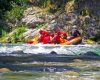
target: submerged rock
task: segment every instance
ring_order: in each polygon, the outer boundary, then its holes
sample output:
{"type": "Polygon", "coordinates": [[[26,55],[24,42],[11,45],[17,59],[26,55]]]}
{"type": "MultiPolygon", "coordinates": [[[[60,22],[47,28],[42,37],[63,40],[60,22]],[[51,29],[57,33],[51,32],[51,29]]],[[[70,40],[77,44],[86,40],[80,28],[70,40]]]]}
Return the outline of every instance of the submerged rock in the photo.
{"type": "Polygon", "coordinates": [[[78,78],[68,78],[65,80],[81,80],[78,78]]]}
{"type": "Polygon", "coordinates": [[[74,71],[68,71],[64,73],[67,75],[72,76],[79,76],[79,73],[74,71]]]}
{"type": "Polygon", "coordinates": [[[90,51],[84,54],[81,55],[90,56],[99,56],[99,55],[93,52],[90,51]]]}
{"type": "Polygon", "coordinates": [[[55,51],[53,51],[51,52],[50,53],[50,54],[54,55],[58,55],[57,54],[55,51]]]}
{"type": "Polygon", "coordinates": [[[0,68],[0,72],[11,72],[11,70],[7,68],[0,68]]]}

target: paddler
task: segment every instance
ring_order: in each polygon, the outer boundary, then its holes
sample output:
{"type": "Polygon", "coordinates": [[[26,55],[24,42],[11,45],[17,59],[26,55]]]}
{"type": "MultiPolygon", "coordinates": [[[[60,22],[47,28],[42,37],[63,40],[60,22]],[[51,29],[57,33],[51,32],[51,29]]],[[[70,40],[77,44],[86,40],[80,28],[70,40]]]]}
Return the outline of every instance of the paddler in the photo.
{"type": "Polygon", "coordinates": [[[54,43],[56,44],[60,44],[61,42],[60,37],[61,39],[61,32],[60,31],[56,32],[56,33],[54,37],[54,43]]]}
{"type": "Polygon", "coordinates": [[[44,35],[43,44],[49,44],[51,42],[50,39],[50,35],[47,31],[44,35]]]}
{"type": "Polygon", "coordinates": [[[71,33],[71,37],[68,39],[72,39],[82,35],[80,33],[78,30],[76,25],[75,24],[72,28],[71,32],[69,33],[71,33]]]}
{"type": "Polygon", "coordinates": [[[40,30],[39,33],[40,33],[39,42],[43,42],[45,35],[47,32],[43,30],[40,30]]]}
{"type": "Polygon", "coordinates": [[[54,43],[59,44],[66,42],[65,41],[65,39],[67,35],[65,32],[58,31],[58,33],[57,31],[54,37],[54,43]]]}

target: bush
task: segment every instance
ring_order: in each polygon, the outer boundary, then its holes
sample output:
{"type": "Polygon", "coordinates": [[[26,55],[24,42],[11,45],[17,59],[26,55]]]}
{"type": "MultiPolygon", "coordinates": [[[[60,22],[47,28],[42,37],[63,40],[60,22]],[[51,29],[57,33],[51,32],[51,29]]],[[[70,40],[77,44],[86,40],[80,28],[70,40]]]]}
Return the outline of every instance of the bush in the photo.
{"type": "Polygon", "coordinates": [[[36,28],[40,28],[44,26],[46,24],[36,24],[35,28],[36,26],[36,28]]]}
{"type": "Polygon", "coordinates": [[[88,37],[92,40],[98,42],[100,41],[100,33],[95,34],[94,36],[88,37]]]}
{"type": "Polygon", "coordinates": [[[2,32],[1,37],[6,37],[7,36],[7,32],[5,30],[1,30],[2,32]]]}
{"type": "Polygon", "coordinates": [[[26,8],[27,7],[21,6],[19,6],[14,3],[12,5],[13,8],[9,11],[7,11],[5,15],[5,20],[6,18],[7,22],[16,23],[16,20],[20,20],[23,15],[23,13],[26,8]]]}
{"type": "Polygon", "coordinates": [[[26,27],[25,29],[26,26],[22,24],[23,25],[18,26],[14,33],[11,37],[12,38],[11,43],[16,43],[20,40],[19,37],[20,39],[20,35],[21,37],[23,32],[24,34],[26,27]]]}

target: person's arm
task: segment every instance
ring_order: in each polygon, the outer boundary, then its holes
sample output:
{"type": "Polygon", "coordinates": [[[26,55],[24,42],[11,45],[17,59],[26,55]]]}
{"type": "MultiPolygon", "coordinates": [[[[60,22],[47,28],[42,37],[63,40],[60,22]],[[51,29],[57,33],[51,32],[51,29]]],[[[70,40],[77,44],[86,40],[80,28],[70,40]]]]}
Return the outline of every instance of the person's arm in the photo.
{"type": "Polygon", "coordinates": [[[77,30],[78,35],[80,36],[81,35],[79,31],[77,30]]]}

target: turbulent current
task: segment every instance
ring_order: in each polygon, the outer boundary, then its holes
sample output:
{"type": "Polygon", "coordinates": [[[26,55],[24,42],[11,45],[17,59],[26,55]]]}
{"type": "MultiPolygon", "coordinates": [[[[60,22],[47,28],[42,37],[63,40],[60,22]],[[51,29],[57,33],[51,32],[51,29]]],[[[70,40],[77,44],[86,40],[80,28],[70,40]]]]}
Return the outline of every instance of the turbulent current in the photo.
{"type": "Polygon", "coordinates": [[[72,45],[68,46],[64,45],[43,45],[39,44],[37,45],[19,44],[11,45],[13,44],[0,44],[0,80],[100,80],[99,74],[100,76],[100,46],[98,45],[72,45]],[[6,72],[6,70],[8,70],[11,72],[6,72]]]}
{"type": "Polygon", "coordinates": [[[52,53],[59,54],[74,55],[83,55],[87,53],[91,53],[92,54],[93,52],[93,55],[100,55],[100,46],[98,45],[76,45],[78,46],[74,45],[69,46],[63,45],[30,45],[24,44],[18,45],[20,44],[16,45],[6,44],[1,44],[0,47],[0,56],[19,56],[23,54],[48,54],[52,53]],[[16,55],[14,54],[11,53],[16,53],[16,55]],[[19,53],[21,54],[18,54],[19,53]]]}

